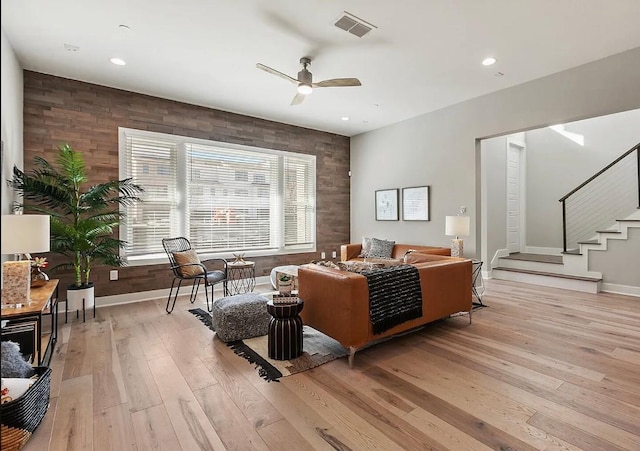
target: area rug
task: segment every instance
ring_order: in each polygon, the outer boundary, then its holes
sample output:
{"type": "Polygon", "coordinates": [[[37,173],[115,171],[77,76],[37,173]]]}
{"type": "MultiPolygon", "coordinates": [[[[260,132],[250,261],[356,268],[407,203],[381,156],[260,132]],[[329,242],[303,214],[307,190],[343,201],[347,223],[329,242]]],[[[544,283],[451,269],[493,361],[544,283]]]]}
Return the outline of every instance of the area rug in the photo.
{"type": "Polygon", "coordinates": [[[260,376],[268,381],[277,381],[281,378],[308,370],[349,354],[348,350],[335,340],[306,325],[303,328],[303,347],[304,351],[301,356],[290,360],[273,360],[268,357],[268,335],[227,343],[227,345],[233,349],[236,354],[254,364],[260,376]]]}
{"type": "MultiPolygon", "coordinates": [[[[238,355],[244,358],[249,362],[254,364],[260,376],[269,381],[276,381],[280,378],[308,370],[341,357],[348,355],[348,350],[335,340],[308,326],[303,326],[303,345],[304,351],[302,355],[295,359],[279,361],[268,358],[268,335],[226,343],[238,355]]],[[[213,331],[211,314],[199,307],[188,311],[194,315],[207,327],[213,331]]]]}
{"type": "Polygon", "coordinates": [[[212,318],[210,314],[206,311],[200,308],[195,308],[193,309],[189,309],[190,314],[191,313],[198,318],[201,322],[212,330],[214,330],[212,323],[212,318]]]}

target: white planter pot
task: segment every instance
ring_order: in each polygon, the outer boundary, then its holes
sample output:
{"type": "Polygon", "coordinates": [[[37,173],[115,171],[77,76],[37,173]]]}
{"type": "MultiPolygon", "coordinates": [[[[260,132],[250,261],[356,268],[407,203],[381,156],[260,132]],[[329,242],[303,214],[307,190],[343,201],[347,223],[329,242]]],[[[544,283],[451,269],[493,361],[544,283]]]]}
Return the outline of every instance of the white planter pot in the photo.
{"type": "Polygon", "coordinates": [[[67,310],[71,311],[83,309],[83,298],[84,300],[84,308],[86,309],[93,308],[95,301],[94,286],[91,282],[89,285],[78,288],[74,285],[69,285],[67,292],[67,310]]]}

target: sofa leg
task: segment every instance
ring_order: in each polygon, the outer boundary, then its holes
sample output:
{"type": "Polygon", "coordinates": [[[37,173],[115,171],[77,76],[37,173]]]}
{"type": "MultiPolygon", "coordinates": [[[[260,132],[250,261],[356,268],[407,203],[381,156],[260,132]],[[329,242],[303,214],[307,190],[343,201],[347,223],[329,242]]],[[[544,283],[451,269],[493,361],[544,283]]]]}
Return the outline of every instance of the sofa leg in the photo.
{"type": "Polygon", "coordinates": [[[469,324],[473,323],[472,322],[472,317],[473,305],[469,311],[469,324]]]}
{"type": "Polygon", "coordinates": [[[358,348],[352,347],[349,348],[350,351],[348,359],[350,369],[353,369],[354,363],[355,354],[358,348]]]}

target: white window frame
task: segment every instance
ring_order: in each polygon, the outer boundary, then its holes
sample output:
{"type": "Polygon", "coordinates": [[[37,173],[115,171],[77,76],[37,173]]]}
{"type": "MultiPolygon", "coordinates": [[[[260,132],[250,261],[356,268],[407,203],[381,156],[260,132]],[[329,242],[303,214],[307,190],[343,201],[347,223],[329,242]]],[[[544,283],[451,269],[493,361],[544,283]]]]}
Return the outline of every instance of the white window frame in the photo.
{"type": "MultiPolygon", "coordinates": [[[[265,250],[253,250],[243,251],[246,257],[266,256],[316,252],[317,241],[316,230],[317,205],[316,166],[316,157],[311,155],[208,140],[134,129],[119,127],[119,179],[130,178],[128,167],[126,148],[127,138],[134,137],[170,141],[178,146],[177,164],[176,169],[178,203],[176,211],[179,215],[178,226],[179,232],[174,236],[184,236],[189,238],[186,223],[187,216],[185,195],[187,182],[186,169],[186,149],[188,144],[198,144],[218,147],[225,150],[244,150],[278,156],[278,172],[277,195],[275,200],[277,224],[276,247],[265,250]],[[311,180],[307,181],[311,184],[312,196],[311,243],[307,245],[285,246],[284,214],[284,160],[287,156],[307,160],[311,163],[312,173],[311,180]]],[[[128,264],[133,266],[166,262],[166,256],[165,252],[131,256],[126,254],[126,249],[119,252],[121,256],[128,264]]],[[[215,257],[232,258],[232,252],[215,252],[200,254],[201,258],[210,258],[215,257]]],[[[120,239],[127,240],[126,217],[120,229],[120,239]]],[[[121,211],[126,211],[126,207],[121,207],[121,211]]]]}

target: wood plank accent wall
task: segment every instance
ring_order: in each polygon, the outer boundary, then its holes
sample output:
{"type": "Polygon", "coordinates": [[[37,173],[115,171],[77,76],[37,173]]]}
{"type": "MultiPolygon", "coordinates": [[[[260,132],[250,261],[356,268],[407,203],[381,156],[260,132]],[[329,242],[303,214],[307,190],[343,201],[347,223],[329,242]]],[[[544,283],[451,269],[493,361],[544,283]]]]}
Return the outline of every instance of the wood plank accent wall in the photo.
{"type": "MultiPolygon", "coordinates": [[[[257,276],[267,275],[274,266],[290,264],[301,264],[320,257],[320,252],[325,251],[328,256],[349,240],[350,218],[350,185],[348,173],[350,162],[350,138],[343,136],[135,93],[24,70],[24,158],[26,170],[33,169],[34,156],[40,155],[53,162],[59,144],[67,142],[75,149],[84,151],[91,183],[101,183],[119,177],[118,158],[118,127],[122,127],[315,155],[317,164],[317,253],[255,257],[257,276]]],[[[170,287],[172,278],[168,263],[162,264],[119,268],[119,281],[109,281],[109,267],[94,267],[91,277],[96,286],[96,297],[159,289],[170,287]]],[[[73,280],[70,274],[55,274],[61,281],[61,287],[65,287],[73,280]]],[[[52,266],[61,261],[51,254],[52,266]]]]}

